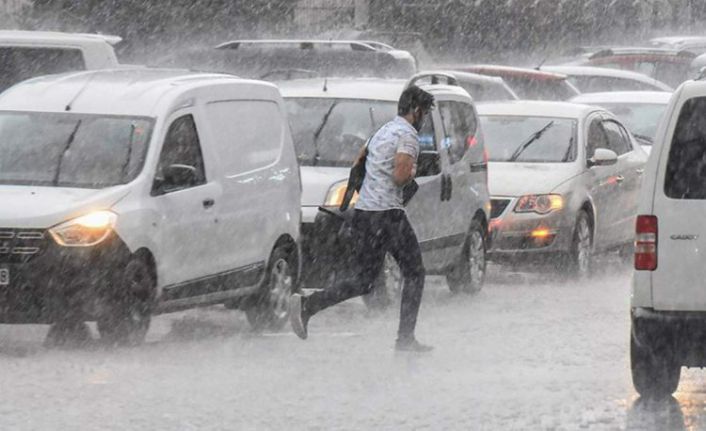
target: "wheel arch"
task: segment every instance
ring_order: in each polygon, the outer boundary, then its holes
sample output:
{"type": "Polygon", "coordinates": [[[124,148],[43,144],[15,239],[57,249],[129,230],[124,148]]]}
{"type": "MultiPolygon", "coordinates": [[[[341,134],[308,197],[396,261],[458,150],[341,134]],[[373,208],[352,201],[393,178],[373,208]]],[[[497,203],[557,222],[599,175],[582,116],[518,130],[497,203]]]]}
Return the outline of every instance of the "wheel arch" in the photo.
{"type": "Polygon", "coordinates": [[[159,284],[158,274],[157,267],[157,263],[155,258],[152,252],[146,247],[142,247],[135,251],[132,255],[132,259],[138,259],[142,260],[149,265],[151,271],[154,278],[155,284],[155,289],[159,284]]]}

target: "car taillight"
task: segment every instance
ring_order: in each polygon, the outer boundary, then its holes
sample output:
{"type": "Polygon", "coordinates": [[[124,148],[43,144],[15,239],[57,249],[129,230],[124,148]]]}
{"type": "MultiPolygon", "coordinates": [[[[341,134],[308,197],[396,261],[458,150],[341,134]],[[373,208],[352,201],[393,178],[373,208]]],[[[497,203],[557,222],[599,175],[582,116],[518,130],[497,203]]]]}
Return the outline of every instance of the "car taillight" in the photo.
{"type": "Polygon", "coordinates": [[[656,270],[658,262],[657,250],[658,230],[658,220],[656,216],[648,215],[641,215],[637,217],[636,228],[635,251],[635,270],[653,271],[656,270]]]}

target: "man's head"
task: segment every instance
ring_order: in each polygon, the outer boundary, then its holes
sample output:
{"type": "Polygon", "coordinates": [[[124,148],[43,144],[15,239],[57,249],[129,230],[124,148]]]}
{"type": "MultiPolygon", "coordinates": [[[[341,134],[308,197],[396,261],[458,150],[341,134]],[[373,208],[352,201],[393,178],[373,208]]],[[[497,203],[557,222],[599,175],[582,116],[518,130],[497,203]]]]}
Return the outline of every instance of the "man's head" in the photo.
{"type": "Polygon", "coordinates": [[[418,132],[422,128],[424,119],[426,115],[434,106],[434,97],[429,93],[416,86],[412,85],[403,91],[398,103],[398,114],[408,120],[415,128],[418,132]]]}

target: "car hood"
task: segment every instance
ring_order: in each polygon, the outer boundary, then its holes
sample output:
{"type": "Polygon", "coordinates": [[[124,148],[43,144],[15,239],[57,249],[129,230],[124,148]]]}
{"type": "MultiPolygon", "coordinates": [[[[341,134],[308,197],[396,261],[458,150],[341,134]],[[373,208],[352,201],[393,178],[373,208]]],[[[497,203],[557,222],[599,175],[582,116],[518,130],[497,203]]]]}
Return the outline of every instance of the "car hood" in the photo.
{"type": "Polygon", "coordinates": [[[528,194],[536,194],[549,193],[566,181],[578,174],[575,163],[520,163],[490,162],[488,169],[489,173],[488,186],[492,196],[500,196],[517,197],[528,194]]]}
{"type": "Polygon", "coordinates": [[[123,185],[98,190],[90,189],[51,187],[19,186],[0,186],[0,216],[0,227],[25,228],[47,228],[72,218],[80,216],[89,210],[108,209],[128,194],[128,187],[123,185]]]}
{"type": "Polygon", "coordinates": [[[333,167],[312,167],[307,166],[301,167],[302,189],[302,206],[312,206],[317,207],[323,205],[327,194],[333,184],[338,182],[347,180],[350,170],[349,168],[333,167]]]}

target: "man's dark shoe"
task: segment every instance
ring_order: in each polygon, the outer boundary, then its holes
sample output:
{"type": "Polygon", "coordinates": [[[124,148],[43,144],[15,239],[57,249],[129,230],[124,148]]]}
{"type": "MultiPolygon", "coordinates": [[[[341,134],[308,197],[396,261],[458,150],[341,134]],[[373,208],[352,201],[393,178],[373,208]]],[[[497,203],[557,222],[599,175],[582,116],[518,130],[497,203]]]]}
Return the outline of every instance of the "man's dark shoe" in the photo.
{"type": "Polygon", "coordinates": [[[295,334],[300,338],[304,340],[308,338],[308,323],[309,317],[305,312],[303,306],[303,296],[300,294],[293,294],[290,299],[289,304],[289,315],[290,323],[295,334]]]}
{"type": "Polygon", "coordinates": [[[396,341],[395,349],[398,351],[407,352],[411,352],[424,353],[432,351],[433,347],[419,343],[415,338],[401,338],[396,341]]]}

